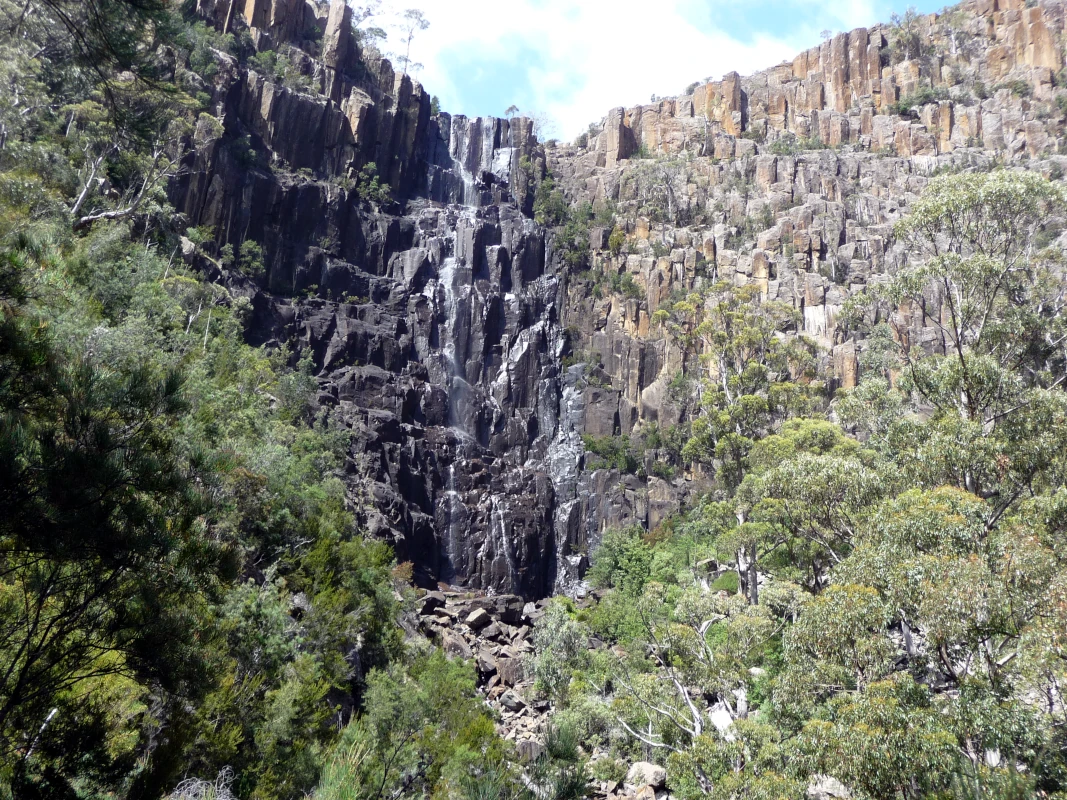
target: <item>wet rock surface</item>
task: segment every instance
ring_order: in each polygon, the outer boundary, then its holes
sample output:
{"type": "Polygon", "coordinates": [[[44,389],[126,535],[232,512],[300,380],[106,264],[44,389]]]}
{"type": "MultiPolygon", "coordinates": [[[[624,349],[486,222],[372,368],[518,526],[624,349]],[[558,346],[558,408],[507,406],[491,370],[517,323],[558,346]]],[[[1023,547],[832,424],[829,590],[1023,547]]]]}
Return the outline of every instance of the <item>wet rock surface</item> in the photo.
{"type": "MultiPolygon", "coordinates": [[[[431,116],[429,95],[371,51],[360,53],[343,25],[352,12],[338,0],[324,21],[313,15],[297,25],[287,4],[248,2],[241,12],[260,48],[287,40],[312,54],[317,91],[293,91],[229,59],[217,76],[212,99],[225,133],[201,141],[170,193],[191,224],[214,228],[217,248],[253,240],[263,246],[265,273],[250,281],[228,276],[253,303],[247,337],[255,344],[290,345],[296,357],[310,356],[320,388],[316,403],[354,433],[350,465],[350,493],[369,533],[394,543],[399,561],[412,561],[417,582],[430,586],[439,580],[537,599],[553,592],[560,581],[581,450],[574,415],[565,408],[567,387],[577,380],[560,366],[566,341],[560,323],[561,277],[554,268],[544,230],[530,219],[529,178],[543,168],[544,158],[528,120],[431,116]],[[391,202],[371,202],[365,184],[371,163],[379,180],[391,186],[391,202]],[[305,39],[313,18],[326,30],[321,43],[305,39]]],[[[200,13],[226,25],[229,5],[201,0],[200,13]]]]}

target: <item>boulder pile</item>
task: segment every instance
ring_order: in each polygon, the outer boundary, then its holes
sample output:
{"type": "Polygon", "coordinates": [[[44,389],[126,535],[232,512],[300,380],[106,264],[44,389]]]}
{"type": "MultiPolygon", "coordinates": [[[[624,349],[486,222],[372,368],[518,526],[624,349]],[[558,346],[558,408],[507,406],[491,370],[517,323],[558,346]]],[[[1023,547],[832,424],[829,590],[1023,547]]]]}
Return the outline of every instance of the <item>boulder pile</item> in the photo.
{"type": "Polygon", "coordinates": [[[487,702],[499,715],[498,729],[505,740],[515,742],[526,758],[535,757],[540,752],[539,735],[549,708],[547,701],[534,699],[532,680],[527,677],[523,664],[525,656],[533,652],[531,638],[533,625],[543,614],[548,601],[528,602],[515,595],[478,596],[468,592],[443,590],[428,592],[418,600],[419,627],[424,634],[438,642],[448,656],[473,661],[476,665],[479,691],[483,693],[487,702]]]}
{"type": "MultiPolygon", "coordinates": [[[[484,596],[449,588],[424,593],[416,603],[419,631],[439,644],[449,657],[472,661],[476,666],[478,690],[498,716],[497,731],[506,741],[513,742],[521,759],[527,762],[534,760],[543,752],[543,735],[549,716],[550,705],[546,700],[538,699],[533,690],[533,681],[524,667],[525,658],[534,652],[532,637],[534,624],[544,615],[548,600],[528,602],[515,595],[484,596]]],[[[629,768],[624,781],[593,781],[590,795],[608,800],[672,800],[665,788],[667,777],[664,767],[647,762],[636,762],[629,768]]],[[[599,751],[590,754],[594,760],[608,755],[599,751]]]]}

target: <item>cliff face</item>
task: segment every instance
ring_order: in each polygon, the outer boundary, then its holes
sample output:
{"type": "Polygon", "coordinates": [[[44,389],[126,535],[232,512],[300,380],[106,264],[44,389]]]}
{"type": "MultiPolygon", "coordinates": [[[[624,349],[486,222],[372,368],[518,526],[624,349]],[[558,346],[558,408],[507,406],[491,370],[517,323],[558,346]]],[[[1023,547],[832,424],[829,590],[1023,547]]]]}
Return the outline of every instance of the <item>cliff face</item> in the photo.
{"type": "MultiPolygon", "coordinates": [[[[1062,174],[1063,113],[1055,103],[1064,21],[1062,3],[967,2],[947,16],[916,19],[906,41],[899,30],[876,28],[841,34],[787,63],[745,79],[733,73],[686,96],[608,114],[587,148],[538,144],[529,121],[433,115],[425,90],[373,52],[360,52],[344,0],[326,6],[302,0],[199,0],[198,12],[221,31],[245,31],[257,52],[282,51],[303,77],[299,91],[223,53],[209,92],[217,125],[199,125],[187,171],[170,190],[191,225],[213,225],[217,245],[261,244],[267,271],[256,278],[221,276],[253,299],[248,338],[311,355],[320,388],[318,403],[354,432],[348,481],[371,534],[389,538],[423,584],[442,581],[532,597],[574,588],[604,526],[634,522],[653,528],[706,481],[698,470],[658,476],[586,469],[581,437],[626,434],[654,422],[665,428],[686,421],[692,401],[669,386],[692,357],[650,320],[673,297],[721,278],[757,285],[761,294],[802,310],[803,333],[821,344],[826,375],[839,387],[856,384],[864,343],[845,339],[835,322],[844,299],[903,261],[891,226],[937,168],[1009,162],[1062,174]],[[571,201],[616,202],[615,224],[628,235],[625,251],[608,249],[608,229],[593,229],[589,254],[595,271],[632,278],[640,296],[596,295],[562,266],[553,236],[530,218],[534,186],[548,166],[571,201]],[[392,189],[392,202],[371,202],[368,185],[369,164],[392,189]],[[574,359],[577,348],[600,358],[574,359]]],[[[891,321],[899,335],[931,350],[943,347],[934,324],[941,301],[935,292],[922,309],[901,308],[891,321]]]]}
{"type": "MultiPolygon", "coordinates": [[[[784,302],[801,312],[803,323],[796,332],[817,342],[829,391],[856,386],[866,342],[851,339],[838,322],[844,301],[905,263],[908,256],[892,228],[935,172],[956,169],[989,169],[999,165],[1038,170],[1056,179],[1063,175],[1067,145],[1062,86],[1064,7],[1063,3],[965,2],[946,14],[917,17],[905,28],[878,27],[841,33],[789,62],[743,79],[735,73],[697,87],[692,94],[629,109],[616,109],[589,132],[588,147],[563,147],[549,151],[549,166],[575,201],[617,201],[616,216],[628,237],[622,252],[609,251],[606,237],[594,230],[592,269],[633,280],[639,296],[594,298],[577,286],[568,300],[568,324],[577,325],[590,351],[599,355],[612,389],[598,391],[599,420],[616,415],[619,433],[627,434],[655,421],[661,428],[685,422],[693,401],[667,391],[681,369],[696,372],[693,356],[653,321],[652,314],[718,279],[756,287],[762,298],[784,302]]],[[[941,295],[932,288],[921,308],[901,307],[887,320],[895,337],[932,352],[944,350],[941,295]]],[[[671,483],[650,477],[645,486],[662,508],[672,508],[703,478],[697,471],[671,483]]],[[[637,521],[653,526],[659,517],[651,502],[637,521]]]]}
{"type": "Polygon", "coordinates": [[[1034,158],[1049,146],[1046,120],[1035,118],[1035,104],[1053,100],[1063,59],[1064,4],[1057,2],[1028,3],[1023,0],[968,0],[942,15],[919,16],[904,29],[883,26],[840,33],[785,63],[745,78],[730,72],[720,81],[697,85],[692,94],[629,109],[618,108],[609,113],[595,147],[597,167],[611,167],[632,156],[642,145],[652,151],[676,153],[688,150],[726,160],[751,155],[776,141],[811,137],[830,147],[850,145],[859,150],[907,156],[934,156],[967,147],[1003,150],[1014,156],[1023,151],[1034,158]],[[903,118],[893,107],[902,100],[921,97],[921,91],[941,88],[903,118]],[[1011,100],[1012,88],[1020,81],[1029,87],[1024,96],[1011,100]]]}
{"type": "Polygon", "coordinates": [[[248,336],[256,343],[292,344],[298,354],[311,354],[321,390],[317,401],[353,432],[351,483],[353,500],[362,504],[369,533],[394,541],[400,559],[412,561],[421,582],[446,581],[540,597],[552,591],[558,578],[557,529],[561,494],[573,494],[581,444],[565,404],[567,378],[560,366],[565,341],[559,322],[560,285],[547,253],[545,232],[529,218],[528,180],[543,169],[544,157],[528,120],[472,119],[430,114],[430,97],[374,53],[361,54],[351,36],[350,9],[340,0],[327,9],[279,0],[232,5],[205,1],[198,10],[220,28],[247,25],[258,52],[298,44],[313,91],[295,91],[226,57],[211,92],[224,134],[200,137],[187,172],[171,192],[192,225],[213,225],[218,246],[252,240],[262,245],[267,272],[253,285],[243,282],[255,309],[248,336]],[[361,170],[372,163],[397,200],[374,206],[362,197],[361,170]]]}

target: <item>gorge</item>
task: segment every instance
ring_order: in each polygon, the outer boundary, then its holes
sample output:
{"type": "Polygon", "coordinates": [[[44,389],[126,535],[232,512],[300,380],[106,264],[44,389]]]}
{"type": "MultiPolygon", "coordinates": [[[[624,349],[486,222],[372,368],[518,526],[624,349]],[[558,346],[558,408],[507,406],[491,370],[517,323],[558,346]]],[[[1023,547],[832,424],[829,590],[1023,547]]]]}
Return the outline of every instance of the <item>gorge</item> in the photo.
{"type": "MultiPolygon", "coordinates": [[[[426,88],[373,47],[371,0],[0,0],[0,797],[150,800],[956,800],[1067,798],[1067,1],[969,0],[931,15],[908,10],[877,26],[833,33],[795,58],[746,76],[731,72],[633,108],[589,109],[590,125],[569,143],[549,138],[522,114],[475,118],[450,114],[426,88]]],[[[557,33],[550,2],[537,30],[557,33]]]]}

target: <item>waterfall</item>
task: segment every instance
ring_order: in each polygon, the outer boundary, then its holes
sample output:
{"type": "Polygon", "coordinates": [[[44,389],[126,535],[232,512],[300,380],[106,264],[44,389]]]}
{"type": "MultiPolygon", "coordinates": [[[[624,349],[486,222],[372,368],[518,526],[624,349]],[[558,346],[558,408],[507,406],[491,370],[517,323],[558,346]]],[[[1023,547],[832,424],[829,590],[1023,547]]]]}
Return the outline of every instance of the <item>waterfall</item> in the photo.
{"type": "Polygon", "coordinates": [[[450,464],[448,468],[448,487],[445,494],[448,499],[448,508],[447,512],[448,518],[442,550],[444,557],[438,578],[448,583],[452,583],[456,576],[456,557],[455,544],[457,540],[456,532],[457,520],[457,505],[463,506],[455,489],[455,464],[450,464]]]}
{"type": "Polygon", "coordinates": [[[565,402],[559,364],[566,340],[558,319],[559,281],[546,267],[545,231],[511,201],[511,177],[525,146],[506,120],[441,118],[439,143],[448,152],[434,151],[429,168],[429,200],[411,201],[405,223],[412,233],[391,262],[392,273],[407,284],[390,296],[405,315],[395,330],[411,337],[408,405],[395,408],[400,427],[388,456],[404,478],[394,480],[405,503],[420,510],[421,535],[411,538],[411,560],[428,568],[430,578],[486,591],[542,596],[575,579],[576,567],[559,568],[573,529],[580,443],[581,392],[571,383],[565,402]],[[561,401],[568,421],[561,430],[561,401]]]}

